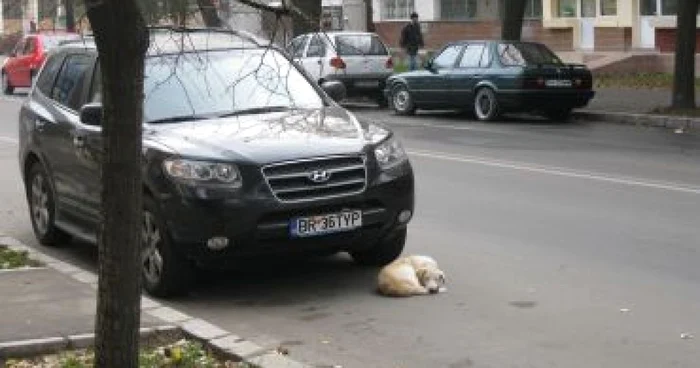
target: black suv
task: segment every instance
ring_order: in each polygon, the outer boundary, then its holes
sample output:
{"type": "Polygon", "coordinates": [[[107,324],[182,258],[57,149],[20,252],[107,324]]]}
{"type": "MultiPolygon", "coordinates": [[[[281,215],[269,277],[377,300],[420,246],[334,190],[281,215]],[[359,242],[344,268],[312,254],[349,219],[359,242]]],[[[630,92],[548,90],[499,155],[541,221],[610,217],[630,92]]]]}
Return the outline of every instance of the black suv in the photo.
{"type": "MultiPolygon", "coordinates": [[[[186,291],[194,266],[226,266],[236,259],[265,255],[326,254],[347,251],[359,264],[384,265],[401,255],[414,205],[414,178],[408,157],[390,130],[378,124],[361,122],[333,100],[343,97],[342,87],[330,82],[319,87],[281,51],[243,33],[203,30],[151,30],[151,44],[145,63],[143,141],[144,204],[143,221],[143,277],[145,290],[156,296],[167,296],[186,291]]],[[[93,242],[100,224],[101,92],[99,65],[96,48],[89,40],[64,44],[51,53],[38,76],[37,81],[19,115],[20,162],[33,228],[39,241],[47,246],[68,240],[69,236],[93,242]]]]}

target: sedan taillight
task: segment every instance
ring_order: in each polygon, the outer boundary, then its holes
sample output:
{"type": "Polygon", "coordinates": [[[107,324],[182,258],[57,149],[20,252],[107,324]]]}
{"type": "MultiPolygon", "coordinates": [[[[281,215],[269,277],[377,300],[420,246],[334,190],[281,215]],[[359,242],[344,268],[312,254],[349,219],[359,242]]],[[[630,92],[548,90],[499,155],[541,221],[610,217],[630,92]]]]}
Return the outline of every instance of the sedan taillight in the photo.
{"type": "Polygon", "coordinates": [[[330,61],[330,66],[331,66],[337,69],[345,69],[346,67],[346,65],[342,58],[338,57],[333,57],[330,61]]]}
{"type": "Polygon", "coordinates": [[[389,57],[387,61],[386,62],[386,69],[393,69],[394,67],[394,65],[392,57],[389,57]]]}
{"type": "Polygon", "coordinates": [[[524,79],[523,83],[523,87],[527,89],[531,89],[544,88],[545,86],[545,79],[542,77],[529,77],[524,79]]]}

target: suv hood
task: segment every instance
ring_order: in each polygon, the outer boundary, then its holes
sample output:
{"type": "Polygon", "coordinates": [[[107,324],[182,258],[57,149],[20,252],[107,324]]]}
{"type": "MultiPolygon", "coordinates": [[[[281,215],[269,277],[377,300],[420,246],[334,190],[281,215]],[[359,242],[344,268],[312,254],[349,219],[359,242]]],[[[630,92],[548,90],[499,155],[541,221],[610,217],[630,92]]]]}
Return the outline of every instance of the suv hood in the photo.
{"type": "Polygon", "coordinates": [[[261,164],[310,157],[354,153],[360,153],[369,142],[365,140],[363,125],[348,112],[338,106],[319,109],[301,109],[269,113],[245,115],[216,119],[200,120],[191,122],[144,126],[143,134],[146,146],[150,142],[166,146],[175,153],[184,157],[256,163],[261,164]]]}

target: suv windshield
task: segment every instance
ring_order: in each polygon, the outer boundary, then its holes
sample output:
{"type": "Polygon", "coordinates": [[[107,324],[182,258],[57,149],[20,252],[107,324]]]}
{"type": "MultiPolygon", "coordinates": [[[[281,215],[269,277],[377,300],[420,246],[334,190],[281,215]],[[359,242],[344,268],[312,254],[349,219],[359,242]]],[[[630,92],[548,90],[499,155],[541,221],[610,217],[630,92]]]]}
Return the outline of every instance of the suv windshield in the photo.
{"type": "Polygon", "coordinates": [[[339,35],[335,37],[338,56],[366,55],[379,56],[388,55],[388,51],[377,35],[339,35]]]}
{"type": "Polygon", "coordinates": [[[144,94],[144,121],[165,121],[173,118],[190,116],[201,117],[209,117],[234,114],[245,111],[263,111],[272,106],[274,111],[289,108],[320,108],[324,106],[324,101],[317,91],[291,63],[280,53],[271,49],[239,49],[154,56],[147,58],[145,65],[144,94]]]}
{"type": "Polygon", "coordinates": [[[498,46],[498,52],[501,63],[506,66],[523,66],[543,64],[551,64],[560,65],[564,63],[550,50],[544,45],[533,43],[500,43],[498,46]]]}

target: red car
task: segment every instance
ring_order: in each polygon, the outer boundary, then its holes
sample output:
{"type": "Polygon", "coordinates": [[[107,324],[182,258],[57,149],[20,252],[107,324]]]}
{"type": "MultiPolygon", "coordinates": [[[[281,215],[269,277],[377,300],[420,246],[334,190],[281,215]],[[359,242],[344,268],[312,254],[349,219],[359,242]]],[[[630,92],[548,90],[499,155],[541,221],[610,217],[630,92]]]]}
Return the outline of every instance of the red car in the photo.
{"type": "Polygon", "coordinates": [[[34,77],[42,66],[48,51],[59,44],[61,41],[75,39],[81,37],[77,34],[69,33],[40,33],[27,35],[20,40],[11,54],[5,61],[2,67],[2,89],[5,94],[12,94],[15,88],[20,87],[32,87],[34,77]]]}

